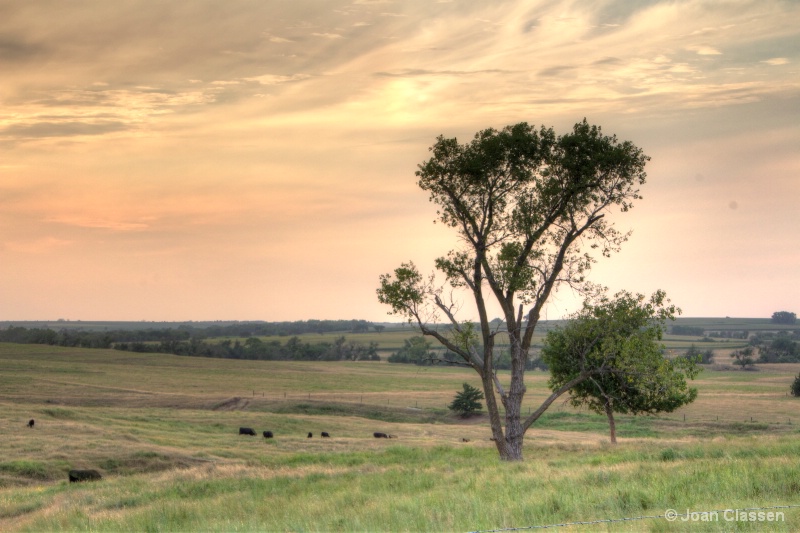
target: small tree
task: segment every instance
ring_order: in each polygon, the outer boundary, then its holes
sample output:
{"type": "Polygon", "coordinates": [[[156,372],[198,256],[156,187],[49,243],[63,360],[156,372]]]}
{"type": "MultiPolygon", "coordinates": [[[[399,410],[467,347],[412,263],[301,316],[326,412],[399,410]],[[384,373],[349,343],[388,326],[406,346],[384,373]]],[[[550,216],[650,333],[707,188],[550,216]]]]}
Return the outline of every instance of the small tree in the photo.
{"type": "Polygon", "coordinates": [[[472,386],[467,383],[463,383],[463,390],[457,393],[453,401],[448,408],[463,417],[467,417],[482,410],[483,405],[478,401],[484,399],[484,394],[478,389],[472,386]]]}
{"type": "Polygon", "coordinates": [[[701,364],[712,364],[713,362],[714,353],[712,349],[707,349],[704,351],[699,350],[693,343],[686,351],[683,357],[689,359],[695,360],[701,364]]]}
{"type": "Polygon", "coordinates": [[[742,370],[746,370],[748,366],[755,366],[754,350],[752,346],[747,347],[733,352],[729,355],[734,359],[733,363],[741,366],[742,370]]]}
{"type": "Polygon", "coordinates": [[[435,359],[434,353],[430,351],[431,343],[422,336],[416,336],[404,340],[404,346],[388,358],[388,362],[393,363],[410,363],[418,365],[429,365],[433,363],[435,359]]]}
{"type": "Polygon", "coordinates": [[[668,412],[693,401],[697,395],[697,390],[688,388],[685,379],[693,379],[700,370],[696,365],[699,356],[694,358],[679,357],[671,360],[663,356],[661,342],[665,320],[672,319],[677,309],[673,306],[666,306],[665,294],[659,290],[646,302],[644,296],[621,292],[612,301],[604,298],[597,304],[586,303],[583,310],[564,327],[548,332],[542,354],[551,371],[550,388],[555,391],[581,374],[589,374],[589,378],[573,386],[569,392],[571,404],[577,407],[586,406],[593,411],[606,414],[609,422],[611,443],[616,443],[616,430],[614,413],[649,414],[668,412]]]}
{"type": "Polygon", "coordinates": [[[800,374],[798,374],[798,375],[795,379],[790,388],[791,392],[792,395],[796,397],[800,397],[800,374]]]}

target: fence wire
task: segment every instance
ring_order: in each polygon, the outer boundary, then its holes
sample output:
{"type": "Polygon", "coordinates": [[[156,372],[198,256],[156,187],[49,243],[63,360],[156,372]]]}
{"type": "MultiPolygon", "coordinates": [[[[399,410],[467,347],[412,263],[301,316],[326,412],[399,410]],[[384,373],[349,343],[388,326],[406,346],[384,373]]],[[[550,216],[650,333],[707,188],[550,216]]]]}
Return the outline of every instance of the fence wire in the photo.
{"type": "MultiPolygon", "coordinates": [[[[556,524],[524,526],[509,528],[505,528],[486,530],[477,530],[469,533],[495,533],[564,527],[586,525],[604,524],[636,521],[650,519],[667,518],[666,514],[660,515],[653,515],[608,519],[601,519],[590,521],[582,521],[568,522],[556,524]]],[[[675,512],[669,515],[670,521],[674,521],[680,517],[688,517],[692,515],[709,515],[733,511],[742,512],[783,509],[800,508],[800,505],[784,505],[782,506],[777,506],[750,508],[723,509],[711,511],[693,511],[689,513],[679,513],[675,512]]]]}

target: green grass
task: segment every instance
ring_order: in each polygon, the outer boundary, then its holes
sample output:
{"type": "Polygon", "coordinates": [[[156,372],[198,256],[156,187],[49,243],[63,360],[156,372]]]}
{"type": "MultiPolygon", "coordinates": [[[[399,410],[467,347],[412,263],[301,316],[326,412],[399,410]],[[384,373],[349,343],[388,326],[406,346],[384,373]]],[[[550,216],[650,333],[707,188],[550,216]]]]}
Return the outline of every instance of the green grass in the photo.
{"type": "MultiPolygon", "coordinates": [[[[478,385],[475,375],[462,368],[424,368],[382,363],[309,363],[238,361],[0,344],[3,390],[0,409],[0,529],[6,531],[466,531],[661,514],[671,508],[681,512],[793,504],[800,502],[800,403],[785,394],[800,365],[763,365],[761,372],[705,371],[695,383],[700,392],[697,402],[674,413],[650,417],[617,417],[619,446],[609,446],[606,417],[555,403],[527,434],[523,463],[500,463],[484,417],[462,420],[443,409],[465,381],[478,385]],[[70,468],[95,468],[105,476],[99,483],[67,484],[66,473],[70,468]],[[237,435],[241,425],[275,432],[274,440],[237,435]],[[396,435],[397,439],[373,439],[374,430],[396,435]],[[31,417],[37,421],[33,430],[25,425],[31,417]],[[332,439],[319,438],[320,431],[330,432],[332,439]]],[[[704,524],[651,520],[580,527],[580,531],[762,531],[764,524],[704,524]]],[[[529,373],[526,411],[546,396],[546,373],[529,373]]],[[[772,524],[765,530],[792,531],[800,529],[800,509],[785,510],[785,522],[772,524]]]]}
{"type": "MultiPolygon", "coordinates": [[[[666,509],[708,510],[792,504],[800,495],[800,464],[787,458],[800,452],[796,439],[772,439],[766,443],[747,441],[685,445],[624,445],[613,448],[575,445],[530,447],[532,459],[520,464],[500,464],[490,448],[445,446],[415,447],[393,445],[377,452],[299,453],[282,460],[273,459],[246,468],[211,465],[153,476],[113,477],[100,483],[72,486],[62,482],[40,492],[35,488],[21,489],[1,507],[0,516],[15,517],[21,531],[65,531],[90,529],[100,531],[174,531],[178,530],[231,531],[464,531],[663,514],[666,509]],[[55,506],[54,513],[41,512],[47,505],[55,506]]],[[[617,524],[612,531],[688,531],[684,524],[671,524],[660,518],[629,524],[617,524]]],[[[800,517],[797,510],[786,510],[786,522],[775,524],[777,531],[794,531],[800,517]]],[[[719,531],[690,523],[691,531],[719,531]]],[[[749,524],[740,524],[744,531],[763,531],[749,524]]]]}

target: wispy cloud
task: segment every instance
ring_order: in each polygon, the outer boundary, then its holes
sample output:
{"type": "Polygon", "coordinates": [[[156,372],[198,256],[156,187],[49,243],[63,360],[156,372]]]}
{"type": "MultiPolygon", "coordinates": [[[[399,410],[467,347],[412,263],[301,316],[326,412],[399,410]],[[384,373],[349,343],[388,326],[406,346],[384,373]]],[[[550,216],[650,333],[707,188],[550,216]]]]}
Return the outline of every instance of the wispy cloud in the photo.
{"type": "Polygon", "coordinates": [[[711,46],[705,45],[693,45],[687,47],[687,49],[696,53],[699,55],[722,55],[722,52],[715,48],[711,46]]]}
{"type": "MultiPolygon", "coordinates": [[[[669,240],[693,230],[703,242],[725,243],[730,234],[704,234],[709,223],[733,214],[756,228],[762,223],[750,209],[798,197],[796,150],[799,135],[793,115],[800,89],[797,73],[800,3],[771,0],[709,4],[703,0],[474,2],[361,0],[326,0],[309,5],[279,1],[210,3],[179,0],[158,3],[87,0],[86,10],[33,2],[8,3],[0,20],[0,140],[4,147],[0,172],[0,225],[5,233],[0,282],[34,287],[47,265],[70,260],[78,280],[88,264],[105,276],[110,290],[140,276],[141,258],[158,255],[180,283],[207,285],[209,315],[231,298],[218,279],[242,279],[237,305],[262,319],[266,299],[286,317],[309,318],[297,295],[284,290],[286,278],[333,303],[319,314],[383,317],[383,311],[374,301],[374,276],[428,246],[434,257],[447,229],[430,226],[430,205],[414,184],[413,173],[438,133],[467,138],[480,128],[525,120],[565,128],[584,117],[639,143],[653,156],[648,205],[635,225],[658,237],[668,266],[681,246],[669,240]],[[319,256],[336,265],[336,288],[319,275],[319,256]],[[703,196],[690,193],[681,176],[705,175],[703,196]],[[769,175],[776,197],[742,186],[769,175]],[[363,292],[364,307],[343,309],[339,303],[363,292]],[[690,229],[673,213],[677,206],[696,217],[690,229]]],[[[620,272],[649,272],[647,249],[616,268],[620,272]]],[[[722,265],[748,247],[749,240],[719,260],[722,265]]],[[[138,294],[120,289],[118,301],[135,301],[138,294]]],[[[165,284],[158,289],[167,298],[177,285],[165,284]]],[[[657,279],[678,279],[665,267],[657,279]]],[[[785,229],[771,228],[771,233],[788,239],[785,229]]],[[[80,312],[65,310],[52,313],[75,316],[80,312]]]]}
{"type": "Polygon", "coordinates": [[[99,135],[126,130],[131,126],[121,122],[103,121],[97,122],[65,121],[63,122],[39,122],[27,124],[23,123],[17,123],[0,129],[0,137],[29,138],[40,138],[74,136],[99,135]]]}
{"type": "Polygon", "coordinates": [[[92,217],[82,217],[60,216],[45,219],[45,222],[50,222],[75,227],[97,229],[102,229],[125,232],[146,230],[151,226],[147,223],[139,222],[129,222],[106,219],[100,219],[92,217]]]}

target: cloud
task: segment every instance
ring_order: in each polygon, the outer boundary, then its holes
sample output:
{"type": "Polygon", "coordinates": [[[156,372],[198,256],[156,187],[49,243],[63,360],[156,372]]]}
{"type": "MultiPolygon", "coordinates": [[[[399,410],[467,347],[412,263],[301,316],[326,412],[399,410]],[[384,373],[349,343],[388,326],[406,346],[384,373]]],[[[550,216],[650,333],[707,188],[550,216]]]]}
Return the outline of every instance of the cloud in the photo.
{"type": "Polygon", "coordinates": [[[92,217],[78,217],[63,216],[59,217],[53,217],[45,219],[45,222],[53,222],[64,225],[83,228],[100,229],[106,229],[116,231],[138,231],[147,229],[151,226],[147,223],[137,222],[125,222],[106,219],[99,219],[92,217]]]}
{"type": "MultiPolygon", "coordinates": [[[[0,279],[0,293],[13,283],[32,292],[49,268],[70,257],[75,284],[93,285],[84,272],[103,273],[110,289],[144,275],[153,256],[170,258],[166,268],[186,286],[207,286],[196,312],[212,317],[233,300],[256,317],[290,277],[301,286],[322,279],[313,289],[330,301],[329,317],[363,316],[361,307],[341,307],[355,292],[374,302],[374,272],[387,271],[410,254],[437,254],[443,238],[429,225],[435,210],[415,186],[414,171],[439,133],[468,139],[476,130],[525,120],[563,130],[583,117],[637,143],[654,156],[636,230],[647,242],[633,259],[617,264],[619,272],[641,271],[642,283],[675,275],[672,260],[682,248],[669,239],[717,222],[721,214],[757,229],[765,223],[754,216],[754,206],[778,204],[759,190],[740,187],[768,175],[777,199],[797,198],[796,123],[786,109],[796,109],[800,84],[792,66],[800,6],[791,2],[720,3],[712,9],[702,0],[477,2],[334,0],[309,4],[287,2],[123,1],[86,0],[87,10],[40,2],[9,3],[0,19],[0,141],[14,146],[2,153],[0,225],[5,235],[3,266],[19,251],[50,250],[52,261],[29,258],[14,264],[37,265],[43,276],[18,266],[19,279],[0,279]],[[644,268],[655,239],[665,257],[655,275],[644,268]],[[319,272],[319,257],[333,258],[336,288],[319,272]],[[687,176],[691,187],[712,185],[716,194],[688,194],[680,176],[687,176]],[[234,299],[222,279],[240,279],[241,290],[234,299]],[[675,206],[695,214],[691,227],[675,214],[675,206]],[[736,130],[744,135],[738,145],[729,139],[736,130]],[[768,137],[778,124],[786,130],[768,137]]],[[[274,319],[309,318],[298,292],[280,299],[274,319]]],[[[733,235],[720,225],[701,242],[729,242],[733,235]]],[[[164,301],[184,302],[164,286],[164,301]]],[[[140,295],[135,292],[115,300],[135,304],[140,295]]]]}
{"type": "Polygon", "coordinates": [[[693,51],[699,55],[722,55],[722,52],[713,47],[706,45],[695,45],[686,47],[688,50],[693,51]]]}
{"type": "Polygon", "coordinates": [[[247,81],[257,82],[262,85],[277,85],[305,80],[310,78],[311,76],[306,74],[284,75],[265,74],[259,76],[244,78],[247,81]]]}
{"type": "MultiPolygon", "coordinates": [[[[548,77],[558,76],[562,74],[568,72],[573,71],[578,67],[572,66],[565,66],[555,66],[542,70],[537,73],[537,76],[548,77]]],[[[605,64],[604,62],[599,64],[605,64]]]]}
{"type": "Polygon", "coordinates": [[[295,41],[285,38],[277,36],[271,35],[267,37],[269,41],[275,43],[290,43],[295,42],[295,41]]]}
{"type": "Polygon", "coordinates": [[[26,38],[18,36],[0,35],[0,64],[9,64],[31,61],[40,58],[45,55],[47,48],[44,44],[28,42],[26,38]]]}
{"type": "Polygon", "coordinates": [[[436,76],[457,77],[482,75],[491,74],[498,74],[509,71],[504,71],[497,69],[491,69],[474,71],[444,70],[439,71],[419,68],[421,69],[409,69],[391,72],[383,71],[374,73],[374,75],[380,77],[402,78],[407,77],[436,76]]]}
{"type": "Polygon", "coordinates": [[[19,123],[0,129],[0,136],[19,138],[37,138],[83,136],[101,135],[125,130],[130,128],[129,124],[117,121],[96,122],[66,121],[64,122],[42,122],[27,124],[19,123]]]}

